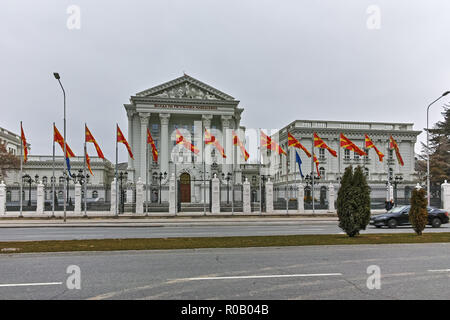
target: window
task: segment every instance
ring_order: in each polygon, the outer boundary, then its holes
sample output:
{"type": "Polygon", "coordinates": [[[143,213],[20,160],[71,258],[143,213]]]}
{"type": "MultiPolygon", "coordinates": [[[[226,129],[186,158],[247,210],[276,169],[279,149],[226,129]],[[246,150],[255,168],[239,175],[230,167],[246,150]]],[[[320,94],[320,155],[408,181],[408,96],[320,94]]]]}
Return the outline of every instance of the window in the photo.
{"type": "Polygon", "coordinates": [[[364,158],[364,160],[368,160],[369,159],[368,154],[369,156],[369,149],[368,148],[364,148],[363,151],[367,154],[363,156],[364,158]]]}
{"type": "Polygon", "coordinates": [[[7,191],[6,194],[6,201],[9,202],[11,201],[11,191],[7,191]]]}
{"type": "Polygon", "coordinates": [[[355,160],[359,160],[360,159],[360,155],[358,153],[354,152],[354,158],[355,160]]]}
{"type": "Polygon", "coordinates": [[[59,191],[58,194],[58,199],[62,199],[63,197],[63,191],[59,191]]]}
{"type": "Polygon", "coordinates": [[[64,184],[65,180],[65,178],[64,177],[60,177],[59,179],[59,183],[62,184],[64,184]]]}
{"type": "Polygon", "coordinates": [[[42,183],[45,184],[47,184],[48,180],[46,176],[45,175],[42,179],[42,183]]]}
{"type": "Polygon", "coordinates": [[[319,158],[320,160],[324,160],[325,158],[325,149],[321,148],[319,150],[319,158]]]}
{"type": "Polygon", "coordinates": [[[344,159],[346,160],[350,160],[350,150],[346,149],[344,151],[344,159]]]}
{"type": "Polygon", "coordinates": [[[157,124],[152,124],[152,134],[158,134],[159,132],[159,125],[157,124]]]}
{"type": "Polygon", "coordinates": [[[393,178],[393,168],[389,168],[389,174],[388,178],[390,179],[393,178]]]}
{"type": "Polygon", "coordinates": [[[369,170],[366,166],[364,169],[364,173],[367,179],[369,176],[369,170]]]}
{"type": "Polygon", "coordinates": [[[92,193],[92,198],[94,199],[98,198],[98,191],[96,190],[95,189],[92,193]]]}
{"type": "Polygon", "coordinates": [[[319,170],[321,178],[323,178],[324,180],[325,176],[325,168],[324,167],[320,167],[319,170]]]}
{"type": "Polygon", "coordinates": [[[393,160],[393,149],[389,149],[389,160],[393,160]]]}

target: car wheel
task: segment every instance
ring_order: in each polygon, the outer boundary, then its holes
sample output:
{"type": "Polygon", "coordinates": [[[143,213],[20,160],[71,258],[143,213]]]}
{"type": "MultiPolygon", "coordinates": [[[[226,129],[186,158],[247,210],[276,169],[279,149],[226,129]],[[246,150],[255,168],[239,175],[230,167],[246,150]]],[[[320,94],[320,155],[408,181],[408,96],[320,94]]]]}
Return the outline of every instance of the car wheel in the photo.
{"type": "Polygon", "coordinates": [[[388,227],[391,228],[396,228],[397,226],[397,221],[394,219],[390,219],[388,222],[388,227]]]}
{"type": "Polygon", "coordinates": [[[432,221],[432,227],[435,228],[439,228],[441,225],[441,220],[438,218],[434,218],[432,221]]]}

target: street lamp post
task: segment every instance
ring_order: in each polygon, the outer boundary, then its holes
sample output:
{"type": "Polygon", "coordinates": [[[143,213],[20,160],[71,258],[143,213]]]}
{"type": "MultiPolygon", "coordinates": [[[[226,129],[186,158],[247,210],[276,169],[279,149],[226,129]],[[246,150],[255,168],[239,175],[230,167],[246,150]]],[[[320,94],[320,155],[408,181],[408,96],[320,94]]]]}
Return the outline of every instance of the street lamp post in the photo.
{"type": "Polygon", "coordinates": [[[31,187],[33,182],[39,183],[38,182],[39,177],[36,173],[35,180],[33,180],[33,179],[30,175],[26,174],[23,176],[22,177],[22,181],[29,184],[29,192],[28,207],[31,208],[31,187]]]}
{"type": "MultiPolygon", "coordinates": [[[[71,176],[75,183],[77,183],[78,182],[82,187],[83,185],[86,186],[89,182],[89,178],[90,178],[89,174],[83,174],[83,170],[79,168],[78,173],[79,174],[72,174],[71,176]]],[[[88,189],[84,188],[84,214],[85,218],[87,215],[86,210],[87,212],[87,190],[88,189]]]]}
{"type": "Polygon", "coordinates": [[[398,184],[400,184],[403,179],[403,177],[399,175],[396,175],[395,178],[392,178],[392,176],[389,177],[390,182],[393,184],[394,190],[394,206],[397,206],[398,203],[397,202],[398,197],[397,196],[397,188],[398,184]]]}
{"type": "MultiPolygon", "coordinates": [[[[66,165],[66,157],[67,153],[66,148],[66,96],[64,88],[60,80],[60,76],[59,73],[55,72],[53,74],[55,78],[56,79],[57,79],[60,85],[63,92],[64,104],[64,126],[63,130],[64,140],[64,174],[66,175],[67,170],[66,165]]],[[[66,222],[66,204],[67,200],[66,193],[66,185],[64,185],[64,193],[63,191],[64,197],[64,222],[66,222]]]]}
{"type": "Polygon", "coordinates": [[[161,193],[162,185],[161,181],[167,177],[167,172],[162,173],[161,171],[158,175],[158,173],[154,172],[153,174],[154,178],[159,180],[159,197],[158,195],[159,200],[159,204],[161,204],[161,193]]]}
{"type": "Polygon", "coordinates": [[[223,172],[222,175],[222,179],[225,179],[227,182],[227,204],[229,204],[229,182],[231,178],[231,174],[232,175],[229,171],[226,176],[223,172]]]}
{"type": "Polygon", "coordinates": [[[430,205],[430,159],[429,140],[429,110],[432,105],[443,97],[449,94],[450,92],[450,91],[446,91],[439,97],[431,103],[428,105],[427,110],[427,203],[429,207],[430,205]]]}
{"type": "Polygon", "coordinates": [[[127,181],[128,179],[128,172],[123,172],[121,171],[118,175],[119,185],[120,191],[120,195],[119,199],[120,203],[119,202],[120,208],[120,213],[124,213],[124,197],[123,184],[123,180],[127,181]]]}

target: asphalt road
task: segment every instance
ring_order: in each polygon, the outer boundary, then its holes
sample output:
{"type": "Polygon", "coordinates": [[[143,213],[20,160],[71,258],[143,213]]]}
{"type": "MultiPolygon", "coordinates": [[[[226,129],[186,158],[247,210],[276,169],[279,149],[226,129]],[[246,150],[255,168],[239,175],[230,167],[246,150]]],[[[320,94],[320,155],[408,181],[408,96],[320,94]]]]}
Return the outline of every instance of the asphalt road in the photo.
{"type": "Polygon", "coordinates": [[[426,244],[286,247],[144,251],[57,253],[0,255],[0,299],[150,299],[154,300],[187,299],[220,299],[229,300],[252,299],[384,299],[388,300],[403,299],[448,299],[450,295],[450,244],[426,244]],[[67,289],[67,279],[71,276],[66,272],[69,265],[77,265],[80,269],[81,289],[67,289]],[[380,289],[368,289],[368,266],[377,266],[381,272],[380,289]]]}
{"type": "MultiPolygon", "coordinates": [[[[60,227],[4,228],[0,228],[0,241],[17,241],[93,239],[122,238],[154,238],[177,237],[199,237],[222,236],[252,236],[275,235],[323,234],[341,234],[343,233],[335,221],[322,221],[320,222],[300,222],[281,224],[274,224],[269,222],[265,224],[261,223],[253,225],[235,223],[231,225],[213,225],[193,226],[188,224],[175,226],[160,226],[102,227],[98,226],[92,227],[60,227]]],[[[360,233],[385,233],[414,232],[411,227],[404,226],[393,229],[384,228],[380,229],[370,226],[365,230],[360,233]]],[[[450,224],[446,224],[438,228],[427,227],[424,232],[450,232],[450,224]]]]}

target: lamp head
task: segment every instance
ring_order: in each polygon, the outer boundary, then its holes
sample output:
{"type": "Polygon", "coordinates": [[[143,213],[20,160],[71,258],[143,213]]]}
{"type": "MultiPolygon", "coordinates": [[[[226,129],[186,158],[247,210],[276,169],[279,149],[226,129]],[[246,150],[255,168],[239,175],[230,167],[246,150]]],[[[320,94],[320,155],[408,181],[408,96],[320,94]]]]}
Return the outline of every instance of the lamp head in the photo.
{"type": "Polygon", "coordinates": [[[55,79],[59,80],[60,78],[60,77],[59,73],[55,72],[53,74],[55,78],[55,79]]]}

